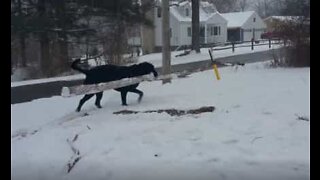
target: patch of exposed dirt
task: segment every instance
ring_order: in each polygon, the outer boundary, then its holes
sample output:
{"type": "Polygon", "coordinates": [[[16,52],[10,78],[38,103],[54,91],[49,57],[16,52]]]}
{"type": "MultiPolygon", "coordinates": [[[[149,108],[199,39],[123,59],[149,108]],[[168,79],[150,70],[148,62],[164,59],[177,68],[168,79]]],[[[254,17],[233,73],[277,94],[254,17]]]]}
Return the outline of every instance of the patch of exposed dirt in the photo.
{"type": "Polygon", "coordinates": [[[130,114],[145,113],[155,113],[153,112],[160,113],[166,113],[170,115],[171,116],[180,116],[190,114],[197,114],[209,112],[213,112],[215,109],[215,107],[213,106],[206,106],[196,109],[186,110],[168,109],[151,110],[145,111],[138,111],[124,110],[115,112],[112,114],[121,114],[126,115],[130,114]]]}

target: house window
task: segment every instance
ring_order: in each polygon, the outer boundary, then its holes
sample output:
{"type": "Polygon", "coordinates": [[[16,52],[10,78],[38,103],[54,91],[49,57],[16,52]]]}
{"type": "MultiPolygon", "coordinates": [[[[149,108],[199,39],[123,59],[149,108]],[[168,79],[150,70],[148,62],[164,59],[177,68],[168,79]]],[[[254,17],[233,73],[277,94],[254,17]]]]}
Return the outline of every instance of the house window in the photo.
{"type": "Polygon", "coordinates": [[[210,35],[212,36],[215,35],[213,36],[221,35],[221,27],[219,26],[211,26],[210,29],[210,35]]]}
{"type": "Polygon", "coordinates": [[[188,27],[187,31],[188,35],[188,37],[191,37],[192,35],[191,27],[188,27]]]}
{"type": "Polygon", "coordinates": [[[158,7],[157,10],[157,17],[160,18],[161,16],[161,7],[158,7]]]}
{"type": "Polygon", "coordinates": [[[189,10],[188,7],[185,11],[186,16],[189,16],[189,10]]]}
{"type": "Polygon", "coordinates": [[[214,26],[214,35],[218,35],[218,27],[216,26],[214,26]]]}
{"type": "Polygon", "coordinates": [[[254,16],[253,21],[254,22],[256,22],[256,18],[254,16]]]}

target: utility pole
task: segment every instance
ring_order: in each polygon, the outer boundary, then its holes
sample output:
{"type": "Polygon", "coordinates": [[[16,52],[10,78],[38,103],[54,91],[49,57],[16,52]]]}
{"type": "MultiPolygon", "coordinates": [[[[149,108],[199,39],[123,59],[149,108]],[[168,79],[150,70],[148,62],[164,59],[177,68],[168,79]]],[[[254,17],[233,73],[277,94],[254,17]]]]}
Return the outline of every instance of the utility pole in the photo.
{"type": "Polygon", "coordinates": [[[192,50],[194,50],[197,52],[195,53],[200,53],[200,38],[199,40],[200,34],[200,28],[199,11],[199,0],[193,0],[191,1],[192,3],[192,50]]]}
{"type": "MultiPolygon", "coordinates": [[[[166,75],[171,73],[171,59],[170,40],[171,34],[170,29],[169,10],[169,0],[162,0],[162,43],[162,75],[166,75]]],[[[171,82],[171,79],[164,79],[162,82],[162,84],[169,83],[171,82]]]]}

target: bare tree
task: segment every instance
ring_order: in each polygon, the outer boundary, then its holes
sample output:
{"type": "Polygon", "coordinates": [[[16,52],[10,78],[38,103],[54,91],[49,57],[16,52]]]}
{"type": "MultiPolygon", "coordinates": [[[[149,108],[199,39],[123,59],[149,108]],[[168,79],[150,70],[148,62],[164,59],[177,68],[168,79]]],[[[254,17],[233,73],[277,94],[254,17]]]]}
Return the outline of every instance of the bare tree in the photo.
{"type": "Polygon", "coordinates": [[[282,15],[293,16],[309,16],[310,14],[310,0],[283,0],[283,7],[281,13],[282,15]]]}
{"type": "Polygon", "coordinates": [[[208,0],[208,2],[210,2],[214,4],[219,12],[222,13],[226,13],[235,11],[237,7],[237,1],[239,0],[208,0]]]}
{"type": "Polygon", "coordinates": [[[246,10],[246,9],[249,5],[248,1],[246,0],[239,0],[239,6],[242,12],[246,10]]]}
{"type": "Polygon", "coordinates": [[[18,64],[22,67],[27,67],[26,45],[27,35],[28,34],[26,28],[24,28],[24,24],[26,21],[28,16],[25,10],[26,9],[23,5],[23,0],[11,0],[11,21],[14,25],[13,24],[13,29],[11,29],[11,37],[13,37],[17,39],[18,43],[17,43],[19,47],[17,48],[19,55],[17,58],[21,61],[17,61],[17,66],[18,64]]]}
{"type": "Polygon", "coordinates": [[[282,10],[283,12],[285,0],[259,0],[254,3],[254,7],[253,7],[256,12],[263,18],[265,18],[272,15],[283,15],[282,10]]]}
{"type": "Polygon", "coordinates": [[[280,62],[280,65],[297,66],[310,66],[310,6],[310,0],[285,0],[283,2],[283,6],[281,10],[281,15],[292,16],[281,20],[275,21],[274,30],[286,43],[285,51],[285,55],[284,62],[280,62]]]}
{"type": "Polygon", "coordinates": [[[310,66],[310,22],[308,17],[299,16],[301,17],[297,17],[289,19],[285,21],[279,21],[278,25],[276,26],[275,30],[283,40],[287,42],[286,44],[285,51],[285,60],[284,62],[280,62],[280,65],[297,66],[310,66]]]}
{"type": "MultiPolygon", "coordinates": [[[[39,33],[40,45],[40,60],[41,74],[43,75],[47,75],[47,71],[50,66],[49,65],[51,61],[50,51],[50,47],[49,45],[50,41],[49,36],[47,31],[42,31],[39,33]]],[[[42,22],[44,22],[47,17],[47,4],[45,0],[39,0],[37,5],[38,17],[41,21],[42,22]]]]}

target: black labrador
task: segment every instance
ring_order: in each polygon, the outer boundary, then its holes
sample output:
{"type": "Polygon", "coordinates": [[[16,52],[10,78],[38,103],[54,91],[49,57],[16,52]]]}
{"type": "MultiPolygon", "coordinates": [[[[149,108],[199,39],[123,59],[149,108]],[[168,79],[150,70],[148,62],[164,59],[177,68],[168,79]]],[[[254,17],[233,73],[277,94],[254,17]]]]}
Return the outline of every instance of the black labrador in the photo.
{"type": "MultiPolygon", "coordinates": [[[[86,77],[83,84],[96,84],[100,83],[113,81],[118,80],[125,78],[140,76],[152,73],[155,77],[159,76],[152,64],[145,62],[129,66],[104,65],[95,67],[90,69],[84,69],[79,66],[80,58],[71,63],[71,68],[80,72],[85,73],[86,77]]],[[[139,95],[138,101],[140,102],[143,96],[143,92],[137,89],[139,83],[135,84],[115,89],[115,90],[120,92],[121,94],[122,105],[126,106],[127,104],[126,97],[128,92],[135,93],[139,95]]],[[[102,108],[100,103],[104,92],[99,92],[94,94],[86,94],[80,101],[76,111],[80,111],[84,103],[96,94],[96,99],[95,104],[98,108],[102,108]]]]}

